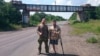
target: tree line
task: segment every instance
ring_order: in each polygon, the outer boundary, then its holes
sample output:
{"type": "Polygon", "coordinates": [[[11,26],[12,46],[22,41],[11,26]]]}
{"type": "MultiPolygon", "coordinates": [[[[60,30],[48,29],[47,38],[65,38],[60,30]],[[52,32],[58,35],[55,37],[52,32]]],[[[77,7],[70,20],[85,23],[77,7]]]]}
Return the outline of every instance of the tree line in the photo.
{"type": "MultiPolygon", "coordinates": [[[[0,0],[0,31],[4,30],[2,31],[7,30],[14,30],[18,28],[21,28],[22,26],[22,16],[20,11],[19,11],[15,8],[13,6],[10,2],[5,2],[4,0],[0,0]]],[[[65,20],[63,17],[51,15],[52,14],[46,14],[42,12],[41,13],[37,12],[36,13],[30,16],[30,21],[29,25],[34,26],[32,25],[36,25],[40,22],[41,18],[45,17],[48,22],[50,22],[50,21],[55,19],[56,20],[58,21],[65,20]]]]}
{"type": "Polygon", "coordinates": [[[30,25],[36,25],[40,22],[42,18],[46,18],[47,23],[48,22],[51,22],[53,20],[62,21],[66,20],[66,19],[60,16],[55,16],[50,14],[46,14],[42,12],[36,12],[35,14],[31,15],[30,20],[30,25]]]}

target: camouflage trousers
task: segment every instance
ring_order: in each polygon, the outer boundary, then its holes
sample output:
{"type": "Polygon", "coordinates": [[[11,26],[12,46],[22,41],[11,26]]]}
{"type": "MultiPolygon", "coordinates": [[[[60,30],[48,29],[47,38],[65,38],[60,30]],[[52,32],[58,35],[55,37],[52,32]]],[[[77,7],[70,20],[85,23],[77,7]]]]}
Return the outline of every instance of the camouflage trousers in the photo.
{"type": "Polygon", "coordinates": [[[41,52],[42,43],[44,42],[45,46],[45,50],[47,54],[49,51],[48,43],[48,39],[40,37],[38,40],[39,45],[38,49],[40,54],[41,52]]]}

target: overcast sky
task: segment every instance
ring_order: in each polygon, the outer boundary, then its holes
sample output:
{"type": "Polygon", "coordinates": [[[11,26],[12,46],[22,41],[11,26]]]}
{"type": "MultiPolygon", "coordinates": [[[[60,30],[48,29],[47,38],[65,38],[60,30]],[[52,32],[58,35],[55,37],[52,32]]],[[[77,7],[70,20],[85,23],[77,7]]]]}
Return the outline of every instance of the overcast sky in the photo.
{"type": "MultiPolygon", "coordinates": [[[[55,3],[55,1],[56,1],[56,5],[70,5],[79,6],[85,4],[91,4],[92,6],[96,6],[100,5],[100,0],[20,0],[21,1],[23,1],[23,3],[32,4],[45,4],[54,5],[55,3]]],[[[68,19],[72,14],[74,12],[46,12],[44,13],[51,14],[61,16],[68,19]]],[[[4,0],[7,2],[12,1],[10,0],[4,0]]],[[[34,12],[31,12],[32,15],[34,12]]]]}

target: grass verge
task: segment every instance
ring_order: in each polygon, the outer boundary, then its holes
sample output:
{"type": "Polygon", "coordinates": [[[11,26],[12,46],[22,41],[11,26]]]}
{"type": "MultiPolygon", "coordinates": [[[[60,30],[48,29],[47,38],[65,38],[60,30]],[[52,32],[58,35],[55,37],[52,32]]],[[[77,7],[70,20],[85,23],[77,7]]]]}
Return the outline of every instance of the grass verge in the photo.
{"type": "Polygon", "coordinates": [[[76,23],[73,21],[71,21],[71,25],[73,29],[73,32],[72,30],[71,34],[76,35],[81,35],[87,33],[92,33],[98,36],[97,38],[95,37],[91,37],[86,40],[87,42],[92,43],[98,43],[99,42],[100,44],[100,36],[99,38],[100,34],[100,20],[89,20],[91,21],[84,23],[86,22],[79,23],[81,22],[76,22],[76,23]]]}
{"type": "Polygon", "coordinates": [[[72,34],[74,34],[79,35],[84,33],[91,32],[97,35],[100,35],[100,20],[90,20],[89,22],[83,23],[78,23],[80,22],[72,24],[71,25],[73,28],[72,34]]]}
{"type": "Polygon", "coordinates": [[[7,31],[18,30],[22,28],[22,25],[9,24],[5,24],[7,25],[2,25],[4,26],[0,27],[0,31],[7,31]]]}

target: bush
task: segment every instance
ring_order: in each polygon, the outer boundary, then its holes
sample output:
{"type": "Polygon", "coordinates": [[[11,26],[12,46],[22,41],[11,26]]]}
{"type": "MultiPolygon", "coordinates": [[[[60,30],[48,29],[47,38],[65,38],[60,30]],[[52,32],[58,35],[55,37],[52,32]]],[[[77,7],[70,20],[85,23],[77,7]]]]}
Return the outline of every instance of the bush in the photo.
{"type": "Polygon", "coordinates": [[[92,38],[88,38],[86,41],[89,43],[98,43],[98,40],[94,37],[90,37],[92,38]]]}
{"type": "Polygon", "coordinates": [[[12,29],[10,30],[18,30],[22,28],[22,25],[10,24],[10,25],[12,29]]]}
{"type": "Polygon", "coordinates": [[[73,22],[72,24],[80,23],[81,22],[76,20],[74,21],[73,22]]]}
{"type": "Polygon", "coordinates": [[[10,24],[4,24],[0,27],[0,31],[9,31],[14,30],[18,30],[22,28],[22,25],[10,24]]]}
{"type": "Polygon", "coordinates": [[[74,24],[79,23],[81,22],[77,20],[69,20],[70,24],[74,24]]]}

